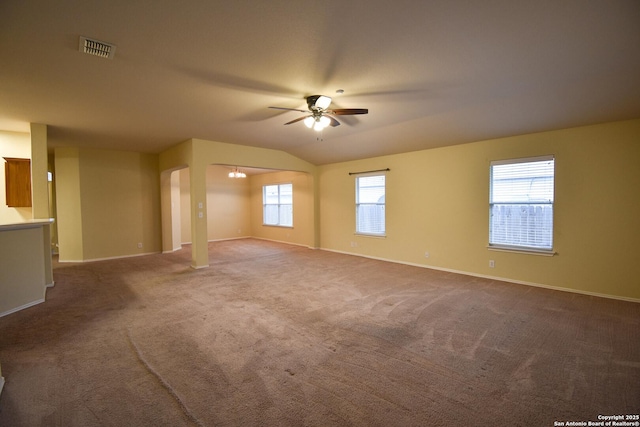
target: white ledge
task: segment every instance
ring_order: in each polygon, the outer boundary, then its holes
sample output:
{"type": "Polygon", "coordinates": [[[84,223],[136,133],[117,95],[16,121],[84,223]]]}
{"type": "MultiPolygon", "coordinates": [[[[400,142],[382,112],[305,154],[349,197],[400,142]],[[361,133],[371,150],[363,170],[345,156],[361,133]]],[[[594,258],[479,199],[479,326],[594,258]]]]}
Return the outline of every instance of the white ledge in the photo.
{"type": "Polygon", "coordinates": [[[54,222],[53,217],[48,219],[37,219],[27,220],[19,222],[7,223],[0,223],[0,231],[23,229],[40,227],[44,225],[48,225],[54,222]]]}
{"type": "Polygon", "coordinates": [[[554,256],[559,254],[552,250],[538,250],[530,248],[525,248],[506,246],[487,246],[487,249],[494,251],[517,253],[545,256],[554,256]]]}

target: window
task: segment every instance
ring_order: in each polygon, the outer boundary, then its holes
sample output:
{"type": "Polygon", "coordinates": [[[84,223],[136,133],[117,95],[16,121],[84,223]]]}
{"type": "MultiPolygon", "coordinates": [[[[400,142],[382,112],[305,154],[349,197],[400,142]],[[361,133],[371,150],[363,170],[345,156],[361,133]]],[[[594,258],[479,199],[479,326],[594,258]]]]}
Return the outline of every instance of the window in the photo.
{"type": "Polygon", "coordinates": [[[554,159],[551,155],[546,157],[492,162],[490,168],[490,212],[489,245],[500,247],[529,250],[551,251],[553,246],[553,214],[554,192],[554,159]]]}
{"type": "Polygon", "coordinates": [[[288,184],[270,185],[263,186],[263,223],[267,225],[288,226],[293,227],[292,183],[288,184]]]}
{"type": "Polygon", "coordinates": [[[385,175],[376,175],[374,176],[364,176],[356,178],[356,233],[376,235],[385,235],[385,175]]]}

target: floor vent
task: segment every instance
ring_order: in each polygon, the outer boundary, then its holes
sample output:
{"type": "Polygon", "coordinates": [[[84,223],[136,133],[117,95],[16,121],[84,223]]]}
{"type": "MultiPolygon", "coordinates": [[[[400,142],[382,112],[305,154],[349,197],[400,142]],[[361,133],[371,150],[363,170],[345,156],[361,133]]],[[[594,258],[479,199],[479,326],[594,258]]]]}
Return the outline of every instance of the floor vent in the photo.
{"type": "Polygon", "coordinates": [[[80,36],[79,43],[79,50],[84,53],[108,59],[113,59],[115,52],[116,46],[111,44],[95,40],[80,36]]]}

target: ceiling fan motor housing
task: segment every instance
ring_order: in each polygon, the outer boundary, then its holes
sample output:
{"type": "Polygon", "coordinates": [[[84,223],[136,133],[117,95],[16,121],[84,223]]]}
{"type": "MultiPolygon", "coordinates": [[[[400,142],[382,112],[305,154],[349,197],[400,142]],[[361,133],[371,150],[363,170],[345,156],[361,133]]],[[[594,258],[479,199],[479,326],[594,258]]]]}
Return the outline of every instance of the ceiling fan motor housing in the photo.
{"type": "Polygon", "coordinates": [[[323,95],[312,95],[307,97],[307,102],[309,110],[313,111],[320,110],[324,110],[328,108],[331,103],[331,98],[323,95]]]}

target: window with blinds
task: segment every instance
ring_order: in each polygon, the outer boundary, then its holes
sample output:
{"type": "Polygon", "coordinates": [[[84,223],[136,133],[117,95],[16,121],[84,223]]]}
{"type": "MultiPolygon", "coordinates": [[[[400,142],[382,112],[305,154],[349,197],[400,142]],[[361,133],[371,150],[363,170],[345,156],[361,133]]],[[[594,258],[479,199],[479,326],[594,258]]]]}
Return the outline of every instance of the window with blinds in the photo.
{"type": "Polygon", "coordinates": [[[375,175],[373,176],[362,176],[356,178],[356,233],[383,236],[385,232],[385,175],[375,175]]]}
{"type": "Polygon", "coordinates": [[[553,247],[553,215],[554,193],[554,177],[555,169],[553,156],[491,162],[490,169],[490,213],[489,242],[490,246],[529,250],[551,251],[553,247]]]}
{"type": "Polygon", "coordinates": [[[288,226],[293,227],[293,209],[292,200],[293,196],[292,187],[292,183],[287,184],[269,185],[263,186],[263,225],[288,226]]]}

